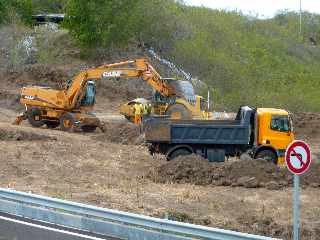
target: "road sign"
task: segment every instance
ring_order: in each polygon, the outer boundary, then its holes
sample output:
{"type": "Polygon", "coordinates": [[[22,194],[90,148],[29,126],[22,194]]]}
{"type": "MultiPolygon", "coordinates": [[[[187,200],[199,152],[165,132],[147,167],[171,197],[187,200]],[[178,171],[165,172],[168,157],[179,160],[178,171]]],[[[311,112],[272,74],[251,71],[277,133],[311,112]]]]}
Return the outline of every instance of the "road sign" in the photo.
{"type": "Polygon", "coordinates": [[[300,140],[296,140],[291,143],[287,148],[285,155],[286,164],[288,168],[294,175],[294,180],[293,203],[293,240],[299,240],[299,219],[300,195],[299,188],[300,190],[299,184],[300,178],[299,180],[299,175],[306,172],[310,166],[311,162],[311,153],[310,148],[306,142],[300,140]]]}
{"type": "Polygon", "coordinates": [[[311,163],[311,153],[310,148],[306,142],[300,140],[296,140],[291,143],[287,148],[285,156],[286,164],[289,170],[294,174],[302,174],[307,171],[311,163]]]}

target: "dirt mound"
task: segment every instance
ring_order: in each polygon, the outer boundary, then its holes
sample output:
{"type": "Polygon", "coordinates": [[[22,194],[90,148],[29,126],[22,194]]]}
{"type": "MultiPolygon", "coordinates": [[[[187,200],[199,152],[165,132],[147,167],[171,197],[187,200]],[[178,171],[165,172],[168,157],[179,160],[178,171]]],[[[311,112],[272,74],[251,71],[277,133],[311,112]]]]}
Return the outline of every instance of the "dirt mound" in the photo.
{"type": "Polygon", "coordinates": [[[48,136],[31,132],[28,132],[16,129],[8,129],[0,128],[0,141],[30,141],[57,140],[55,137],[48,136]]]}
{"type": "Polygon", "coordinates": [[[143,80],[139,78],[135,78],[127,79],[121,78],[118,80],[114,80],[98,81],[97,84],[97,92],[98,96],[102,96],[107,98],[113,101],[130,100],[140,97],[149,98],[152,96],[152,88],[143,80]]]}
{"type": "Polygon", "coordinates": [[[300,113],[294,113],[293,116],[293,121],[294,131],[299,137],[306,138],[315,138],[319,136],[320,136],[320,113],[302,112],[298,112],[300,113]]]}
{"type": "Polygon", "coordinates": [[[52,87],[56,88],[60,88],[64,87],[69,76],[67,71],[44,64],[35,64],[31,65],[26,65],[19,69],[11,69],[7,71],[3,74],[5,76],[5,80],[11,84],[13,83],[19,86],[24,86],[29,84],[32,85],[40,85],[52,87]]]}
{"type": "Polygon", "coordinates": [[[165,183],[175,182],[180,183],[193,183],[199,185],[207,185],[212,183],[213,171],[216,165],[211,164],[206,160],[197,155],[190,155],[192,156],[179,157],[173,161],[167,162],[157,167],[151,171],[147,176],[150,177],[156,182],[165,183]]]}
{"type": "MultiPolygon", "coordinates": [[[[279,167],[266,161],[258,160],[243,160],[221,163],[209,163],[207,160],[195,155],[180,157],[172,161],[167,162],[155,168],[147,174],[154,181],[160,183],[190,183],[198,185],[234,186],[232,187],[240,186],[250,188],[264,187],[273,190],[275,190],[292,185],[292,176],[287,169],[279,167]]],[[[320,171],[320,164],[313,164],[313,165],[307,174],[303,175],[301,181],[304,186],[320,187],[320,179],[319,175],[320,171]]]]}
{"type": "Polygon", "coordinates": [[[120,123],[108,122],[104,124],[105,128],[105,132],[99,135],[91,137],[95,140],[102,141],[107,141],[115,143],[119,143],[127,145],[132,145],[141,144],[143,141],[143,136],[141,135],[139,127],[131,123],[120,123]]]}
{"type": "Polygon", "coordinates": [[[20,98],[20,94],[4,90],[0,90],[0,107],[3,107],[8,109],[17,110],[15,111],[20,111],[25,108],[24,107],[24,106],[20,104],[19,100],[20,98]]]}

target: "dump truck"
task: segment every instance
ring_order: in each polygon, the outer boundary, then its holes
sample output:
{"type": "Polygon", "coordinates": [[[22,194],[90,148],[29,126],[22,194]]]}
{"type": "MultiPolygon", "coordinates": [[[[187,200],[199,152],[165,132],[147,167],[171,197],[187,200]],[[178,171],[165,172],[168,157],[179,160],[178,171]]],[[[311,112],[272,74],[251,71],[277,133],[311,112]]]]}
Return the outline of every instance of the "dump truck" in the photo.
{"type": "Polygon", "coordinates": [[[192,154],[197,154],[213,162],[220,162],[224,161],[226,157],[240,156],[242,154],[249,154],[252,158],[268,160],[280,165],[284,164],[284,155],[287,147],[294,139],[294,134],[292,130],[292,123],[291,116],[288,111],[280,109],[268,108],[254,108],[246,106],[241,106],[234,120],[178,120],[163,118],[151,118],[145,124],[145,137],[146,141],[149,145],[149,150],[151,154],[159,153],[166,155],[167,159],[171,160],[177,157],[192,154]]]}

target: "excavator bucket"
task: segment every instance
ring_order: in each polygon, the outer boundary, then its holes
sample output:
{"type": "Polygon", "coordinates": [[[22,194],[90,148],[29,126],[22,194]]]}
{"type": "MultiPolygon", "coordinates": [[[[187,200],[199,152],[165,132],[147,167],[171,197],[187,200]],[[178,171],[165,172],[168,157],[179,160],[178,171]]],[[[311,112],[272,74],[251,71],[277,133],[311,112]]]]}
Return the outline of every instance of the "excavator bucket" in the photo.
{"type": "Polygon", "coordinates": [[[18,116],[17,117],[13,123],[11,124],[16,125],[20,125],[22,121],[27,119],[26,113],[24,113],[18,116]]]}

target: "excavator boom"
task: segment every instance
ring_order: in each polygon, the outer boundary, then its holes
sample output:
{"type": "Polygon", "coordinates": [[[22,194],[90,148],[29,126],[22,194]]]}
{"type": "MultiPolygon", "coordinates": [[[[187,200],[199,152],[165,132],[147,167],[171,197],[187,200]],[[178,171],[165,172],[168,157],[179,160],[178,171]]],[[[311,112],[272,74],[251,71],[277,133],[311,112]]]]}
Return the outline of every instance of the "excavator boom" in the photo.
{"type": "Polygon", "coordinates": [[[139,59],[135,60],[127,61],[111,64],[103,65],[99,67],[86,70],[78,74],[74,79],[72,84],[67,92],[67,97],[69,100],[69,110],[75,107],[78,101],[81,96],[82,90],[85,86],[87,81],[92,79],[111,78],[117,79],[118,78],[128,78],[141,77],[150,85],[157,91],[162,95],[167,97],[174,95],[174,91],[171,86],[167,84],[165,80],[161,78],[158,72],[144,59],[139,59]]]}

